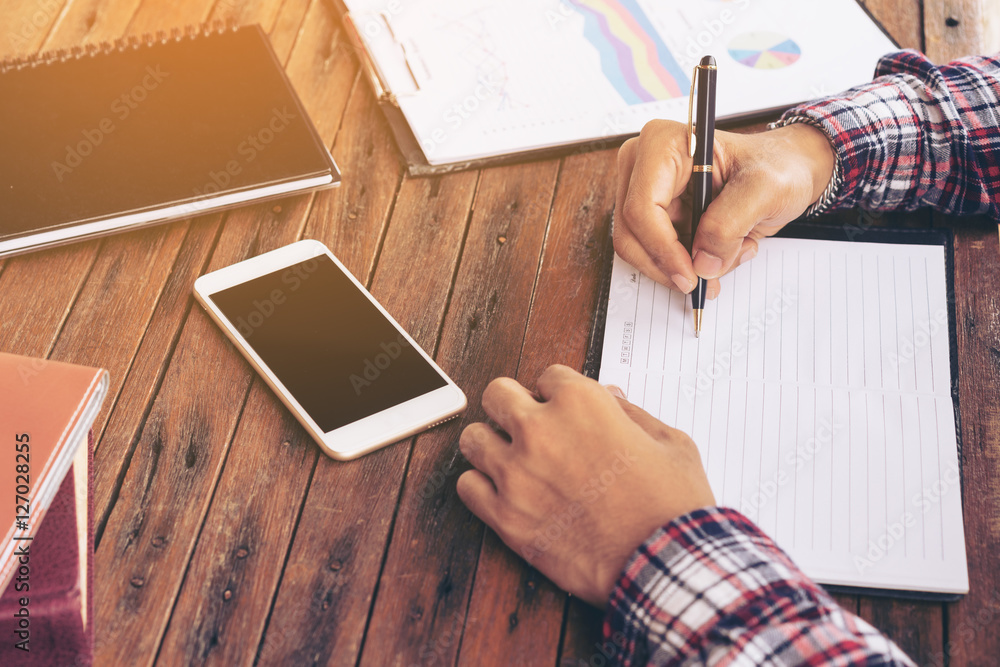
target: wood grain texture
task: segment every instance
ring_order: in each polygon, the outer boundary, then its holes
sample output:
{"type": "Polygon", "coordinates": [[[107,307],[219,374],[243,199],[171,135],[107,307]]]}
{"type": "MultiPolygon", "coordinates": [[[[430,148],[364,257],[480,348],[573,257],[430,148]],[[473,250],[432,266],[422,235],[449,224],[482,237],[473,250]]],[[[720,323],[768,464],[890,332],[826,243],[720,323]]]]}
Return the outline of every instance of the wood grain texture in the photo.
{"type": "Polygon", "coordinates": [[[68,0],[3,0],[0,4],[0,16],[3,16],[3,25],[0,29],[0,58],[11,57],[23,57],[37,52],[43,44],[66,6],[68,0]]]}
{"type": "MultiPolygon", "coordinates": [[[[0,261],[0,350],[102,365],[112,369],[113,389],[97,422],[95,505],[101,539],[96,556],[97,664],[406,664],[602,664],[610,649],[599,637],[603,612],[566,597],[507,548],[460,504],[453,487],[465,465],[455,445],[463,424],[484,418],[478,401],[484,385],[496,375],[510,375],[529,385],[550,362],[580,366],[594,304],[615,150],[570,156],[563,160],[417,180],[403,179],[398,156],[330,2],[323,0],[0,0],[0,54],[24,54],[221,19],[262,25],[345,176],[342,188],[0,261]],[[373,293],[469,393],[468,416],[350,463],[333,462],[319,451],[189,297],[194,277],[304,236],[327,242],[355,274],[370,280],[373,293]]],[[[940,605],[840,595],[837,601],[875,623],[923,665],[978,665],[995,663],[1000,641],[992,629],[1000,615],[1000,518],[1000,257],[994,225],[950,221],[955,231],[966,534],[973,591],[959,603],[940,605]]],[[[993,0],[863,0],[903,47],[925,48],[934,61],[1000,49],[1000,13],[993,0]]],[[[927,227],[929,214],[884,217],[871,225],[927,227]]]]}
{"type": "MultiPolygon", "coordinates": [[[[95,643],[95,659],[98,664],[151,664],[183,580],[177,573],[185,570],[195,545],[253,377],[250,368],[200,309],[192,309],[185,323],[158,392],[146,419],[116,502],[109,515],[96,558],[96,621],[103,629],[95,643]]],[[[213,270],[298,239],[311,198],[302,195],[271,208],[259,206],[242,209],[229,215],[208,269],[213,270]]]]}
{"type": "MultiPolygon", "coordinates": [[[[361,665],[404,665],[431,660],[452,664],[458,651],[457,637],[466,623],[466,609],[482,536],[482,524],[464,507],[454,490],[455,479],[464,462],[457,448],[458,427],[429,431],[416,439],[381,580],[393,583],[379,588],[369,626],[361,665]]],[[[483,170],[437,357],[439,365],[465,390],[471,406],[461,424],[485,419],[479,402],[483,387],[497,375],[514,376],[528,313],[529,300],[540,256],[558,165],[555,161],[483,170]]]]}
{"type": "MultiPolygon", "coordinates": [[[[413,444],[412,438],[350,462],[336,462],[322,456],[318,462],[262,648],[260,665],[309,664],[355,665],[363,641],[368,614],[381,573],[382,558],[395,515],[409,451],[413,444]]],[[[475,172],[430,179],[406,180],[399,191],[370,291],[426,351],[434,352],[447,305],[447,296],[460,253],[477,180],[475,172]],[[413,256],[423,257],[423,270],[411,273],[413,256]]],[[[360,244],[370,247],[394,193],[366,192],[349,223],[342,220],[336,233],[323,240],[344,251],[360,244]]],[[[370,136],[351,143],[354,149],[373,154],[360,165],[401,174],[394,150],[383,133],[380,139],[370,136]]],[[[344,192],[345,203],[332,208],[341,210],[368,172],[358,171],[344,192]]],[[[373,97],[366,88],[355,99],[364,100],[355,111],[374,111],[373,97]]],[[[441,437],[457,438],[457,421],[432,430],[441,437]]],[[[366,115],[348,115],[357,125],[366,115]]]]}
{"type": "Polygon", "coordinates": [[[861,0],[861,3],[895,40],[901,48],[923,49],[923,6],[924,0],[861,0]]]}
{"type": "MultiPolygon", "coordinates": [[[[84,44],[95,43],[113,39],[128,33],[128,27],[142,0],[71,0],[66,7],[55,30],[45,45],[45,49],[67,48],[84,44]]],[[[37,4],[44,4],[45,0],[40,0],[37,4]]]]}
{"type": "Polygon", "coordinates": [[[1000,653],[1000,636],[995,629],[1000,616],[1000,569],[997,565],[997,555],[1000,551],[1000,256],[994,222],[980,221],[953,222],[955,238],[955,288],[959,362],[964,516],[970,578],[970,592],[963,600],[947,608],[947,642],[942,652],[928,656],[925,663],[937,666],[948,664],[954,667],[994,664],[1000,653]]]}
{"type": "Polygon", "coordinates": [[[192,304],[191,287],[195,279],[203,272],[222,222],[222,213],[196,219],[187,224],[187,231],[175,262],[163,288],[154,312],[147,325],[139,347],[125,376],[121,378],[122,386],[118,394],[107,399],[106,406],[113,408],[107,419],[95,429],[94,480],[93,493],[95,532],[95,543],[99,545],[104,526],[140,432],[143,420],[156,392],[188,311],[192,304]]]}
{"type": "MultiPolygon", "coordinates": [[[[545,367],[557,362],[581,370],[586,356],[592,324],[598,305],[602,269],[610,243],[610,227],[614,203],[613,181],[606,176],[614,172],[617,152],[612,150],[567,157],[563,163],[551,212],[549,227],[515,379],[531,388],[545,367]]],[[[493,531],[486,530],[468,613],[470,620],[465,627],[459,664],[478,665],[484,656],[492,656],[498,664],[553,665],[557,659],[566,595],[501,542],[493,531]]]]}
{"type": "MultiPolygon", "coordinates": [[[[318,453],[311,439],[260,378],[255,378],[243,411],[253,417],[240,422],[204,524],[171,616],[172,620],[163,639],[158,660],[166,664],[247,664],[253,660],[301,505],[318,453]]],[[[312,196],[299,197],[289,212],[289,232],[303,229],[312,196]]],[[[272,213],[282,212],[287,203],[279,202],[270,208],[272,213]]],[[[310,29],[326,31],[330,27],[314,21],[310,29]]],[[[344,105],[330,104],[329,113],[336,114],[344,105]]],[[[261,21],[271,21],[274,17],[263,16],[261,21]]],[[[282,24],[291,28],[299,22],[282,24]]]]}
{"type": "MultiPolygon", "coordinates": [[[[97,598],[97,619],[113,629],[97,641],[97,658],[135,663],[152,661],[182,582],[178,576],[168,581],[151,580],[148,589],[142,590],[156,565],[165,562],[167,568],[182,572],[187,566],[220,471],[220,467],[250,384],[249,370],[228,343],[200,311],[194,311],[187,320],[121,486],[116,505],[110,512],[97,556],[97,573],[107,572],[109,596],[97,598]],[[170,520],[170,506],[163,494],[171,495],[176,488],[187,490],[192,505],[182,521],[170,520]],[[187,393],[187,382],[223,401],[207,416],[197,403],[200,392],[187,393]],[[176,365],[190,356],[217,360],[216,372],[206,377],[204,365],[176,365]],[[136,617],[130,613],[129,605],[146,606],[146,617],[136,617]],[[181,444],[170,438],[177,433],[183,434],[181,444]],[[142,530],[151,525],[152,535],[142,530]],[[157,428],[149,429],[151,419],[157,428]]],[[[276,203],[242,209],[229,215],[209,269],[219,268],[299,238],[313,196],[303,196],[276,203]]],[[[330,105],[319,119],[329,119],[323,127],[336,129],[348,95],[341,86],[342,103],[330,105]]],[[[296,22],[285,22],[282,27],[294,30],[296,22]]],[[[324,24],[315,21],[314,29],[324,31],[324,24]]]]}
{"type": "MultiPolygon", "coordinates": [[[[245,411],[255,418],[243,421],[233,443],[216,495],[220,500],[211,506],[174,613],[158,659],[168,664],[244,664],[253,660],[263,632],[319,449],[304,430],[298,427],[273,393],[260,379],[255,381],[245,411]],[[243,498],[248,477],[255,480],[246,502],[230,503],[229,498],[243,498]],[[259,474],[263,465],[269,474],[259,474]]],[[[376,201],[366,229],[355,227],[362,241],[356,244],[367,257],[362,266],[370,268],[396,187],[391,182],[380,202],[376,201]]],[[[364,153],[371,145],[357,139],[365,135],[366,105],[353,106],[354,117],[343,122],[349,132],[338,134],[349,147],[364,153]]],[[[307,39],[328,39],[334,26],[315,20],[306,25],[307,39]]],[[[342,200],[353,193],[341,188],[320,195],[323,199],[342,200]]],[[[351,247],[350,238],[339,246],[326,240],[338,256],[344,256],[351,247]]],[[[362,281],[367,281],[368,274],[349,264],[362,281]]],[[[311,218],[326,218],[324,212],[311,209],[311,218]]],[[[343,68],[355,66],[348,58],[338,65],[343,68]]],[[[302,524],[304,530],[316,529],[314,524],[302,524]]],[[[327,104],[335,112],[342,104],[327,104]]],[[[339,142],[334,153],[342,153],[339,142]]],[[[310,71],[301,64],[299,72],[310,71]]],[[[349,180],[358,182],[358,173],[349,180]]]]}
{"type": "Polygon", "coordinates": [[[862,596],[860,600],[860,616],[879,629],[891,639],[919,665],[928,665],[931,656],[941,653],[944,646],[943,609],[941,603],[904,601],[900,600],[862,596]]]}
{"type": "Polygon", "coordinates": [[[82,285],[87,272],[93,264],[100,241],[58,248],[8,259],[0,278],[0,341],[5,352],[40,357],[47,357],[82,285]]]}
{"type": "Polygon", "coordinates": [[[260,378],[255,379],[243,411],[254,418],[241,419],[205,522],[159,652],[158,661],[168,665],[226,665],[249,664],[253,661],[300,509],[318,453],[312,439],[260,378]]]}
{"type": "MultiPolygon", "coordinates": [[[[1000,43],[987,43],[987,27],[993,24],[987,21],[987,16],[995,23],[998,10],[995,0],[924,0],[924,18],[925,52],[933,62],[941,64],[962,56],[982,54],[990,54],[1000,47],[1000,43]]],[[[991,42],[994,35],[990,34],[991,42]]]]}

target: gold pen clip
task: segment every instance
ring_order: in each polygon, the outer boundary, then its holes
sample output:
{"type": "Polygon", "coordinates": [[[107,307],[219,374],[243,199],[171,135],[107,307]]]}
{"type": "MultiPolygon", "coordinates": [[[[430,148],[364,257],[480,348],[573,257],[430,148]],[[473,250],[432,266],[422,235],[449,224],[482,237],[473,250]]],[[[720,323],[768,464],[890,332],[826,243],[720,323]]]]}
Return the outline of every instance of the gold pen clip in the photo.
{"type": "Polygon", "coordinates": [[[696,146],[696,130],[694,121],[693,110],[695,99],[696,82],[698,77],[699,70],[714,70],[718,68],[713,65],[704,65],[698,64],[693,69],[689,99],[688,122],[689,142],[689,156],[693,158],[695,154],[696,146]]]}
{"type": "Polygon", "coordinates": [[[688,124],[688,131],[689,157],[694,157],[696,148],[696,137],[694,124],[693,109],[698,70],[701,65],[696,65],[693,71],[689,96],[688,124]]]}

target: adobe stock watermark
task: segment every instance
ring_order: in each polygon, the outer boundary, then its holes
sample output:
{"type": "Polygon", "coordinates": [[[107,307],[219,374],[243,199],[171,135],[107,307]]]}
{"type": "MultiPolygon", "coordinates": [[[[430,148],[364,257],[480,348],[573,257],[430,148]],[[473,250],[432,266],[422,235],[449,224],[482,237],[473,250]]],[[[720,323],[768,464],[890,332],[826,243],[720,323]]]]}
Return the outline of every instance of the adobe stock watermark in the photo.
{"type": "MultiPolygon", "coordinates": [[[[254,299],[251,311],[244,317],[239,317],[233,323],[244,339],[250,340],[254,332],[262,326],[277,311],[279,306],[286,302],[287,296],[285,289],[275,288],[268,295],[261,299],[254,299]]],[[[287,286],[288,292],[294,292],[301,288],[302,284],[318,269],[319,263],[316,258],[312,258],[289,268],[281,274],[281,282],[287,286]]]]}
{"type": "Polygon", "coordinates": [[[552,545],[560,540],[572,526],[584,513],[584,506],[596,503],[615,483],[618,479],[631,469],[638,459],[630,450],[620,450],[615,453],[615,458],[612,464],[597,475],[589,478],[581,488],[579,494],[582,501],[572,501],[562,510],[554,513],[532,543],[521,548],[521,556],[530,564],[536,558],[550,549],[552,545]]]}
{"type": "MultiPolygon", "coordinates": [[[[994,632],[997,620],[1000,615],[1000,591],[994,589],[990,593],[988,599],[975,615],[964,616],[948,633],[949,638],[942,650],[931,655],[927,664],[931,667],[944,667],[953,659],[964,655],[968,648],[973,647],[981,632],[994,632]]],[[[965,664],[976,664],[971,656],[965,656],[965,664]]]]}
{"type": "Polygon", "coordinates": [[[875,538],[869,538],[868,548],[864,555],[854,554],[853,563],[858,573],[863,574],[888,556],[891,550],[905,539],[907,530],[917,525],[917,515],[926,513],[933,507],[940,504],[945,497],[960,486],[961,476],[957,465],[952,464],[942,472],[939,478],[927,485],[910,499],[913,509],[906,509],[875,538]]]}
{"type": "Polygon", "coordinates": [[[689,401],[711,389],[715,381],[726,376],[731,372],[735,362],[748,354],[751,345],[763,336],[766,329],[778,323],[782,314],[797,303],[797,295],[786,289],[773,298],[765,311],[741,326],[740,333],[746,341],[734,340],[731,349],[722,351],[715,355],[710,366],[699,369],[694,382],[686,384],[682,389],[683,395],[689,401]]]}
{"type": "Polygon", "coordinates": [[[498,99],[505,83],[503,79],[496,75],[491,74],[479,77],[473,90],[458,102],[447,108],[442,114],[441,121],[421,139],[421,146],[426,156],[430,157],[456,132],[470,119],[474,117],[485,105],[494,100],[498,99]]]}
{"type": "Polygon", "coordinates": [[[171,73],[163,71],[159,65],[151,66],[146,67],[143,77],[135,86],[124,92],[111,103],[110,110],[111,116],[104,117],[92,127],[82,130],[80,140],[73,144],[67,144],[65,148],[65,157],[63,161],[53,161],[51,167],[57,179],[60,183],[79,166],[117,129],[115,121],[124,122],[160,85],[171,73]]]}
{"type": "Polygon", "coordinates": [[[381,351],[372,358],[366,358],[363,363],[359,374],[351,373],[349,380],[356,395],[360,396],[363,389],[370,387],[393,362],[400,357],[404,350],[412,346],[403,334],[399,333],[395,339],[388,342],[383,342],[378,345],[381,351]]]}
{"type": "Polygon", "coordinates": [[[41,358],[31,358],[20,361],[17,365],[17,373],[23,385],[28,386],[33,378],[41,374],[46,369],[49,364],[49,360],[41,358]]]}
{"type": "Polygon", "coordinates": [[[898,346],[898,351],[888,351],[888,361],[893,370],[899,370],[899,365],[912,363],[920,350],[929,346],[933,338],[942,330],[947,331],[948,325],[948,312],[944,309],[939,309],[932,317],[918,323],[912,337],[901,341],[898,346]]]}
{"type": "Polygon", "coordinates": [[[684,45],[683,51],[678,54],[679,65],[686,70],[691,71],[702,57],[718,39],[722,38],[730,27],[736,22],[740,14],[750,6],[752,0],[735,0],[719,12],[714,19],[704,19],[701,26],[696,26],[692,29],[697,31],[690,35],[684,45]]]}
{"type": "Polygon", "coordinates": [[[615,631],[607,642],[594,642],[595,652],[586,658],[563,657],[560,662],[560,667],[605,667],[610,664],[617,664],[617,659],[624,655],[627,647],[627,640],[623,632],[615,631]]]}
{"type": "Polygon", "coordinates": [[[756,491],[741,499],[740,510],[743,514],[759,516],[759,512],[771,501],[776,499],[780,490],[795,479],[793,474],[815,459],[818,454],[832,443],[835,435],[844,428],[839,425],[835,425],[825,418],[821,418],[813,436],[810,437],[793,451],[787,453],[771,476],[760,483],[756,491]]]}
{"type": "Polygon", "coordinates": [[[14,51],[28,50],[30,46],[30,41],[37,36],[50,25],[61,9],[61,4],[56,0],[37,0],[35,11],[27,16],[23,16],[20,22],[10,26],[7,34],[8,40],[14,51]]]}
{"type": "Polygon", "coordinates": [[[194,189],[195,194],[200,196],[216,194],[230,185],[234,177],[242,173],[244,166],[254,161],[260,153],[266,150],[284,130],[288,128],[293,120],[297,118],[296,114],[289,112],[286,107],[280,109],[273,107],[269,120],[256,133],[250,134],[237,146],[236,151],[243,159],[243,163],[235,159],[229,160],[220,171],[210,170],[208,175],[209,179],[202,187],[194,189]]]}

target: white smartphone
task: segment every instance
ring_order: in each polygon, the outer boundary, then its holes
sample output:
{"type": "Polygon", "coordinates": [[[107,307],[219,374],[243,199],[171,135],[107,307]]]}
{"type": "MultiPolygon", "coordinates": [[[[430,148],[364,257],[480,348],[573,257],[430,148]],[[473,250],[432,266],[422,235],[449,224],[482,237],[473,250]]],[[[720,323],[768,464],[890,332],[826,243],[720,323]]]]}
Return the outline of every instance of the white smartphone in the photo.
{"type": "Polygon", "coordinates": [[[407,437],[458,415],[468,405],[464,394],[320,241],[304,240],[197,278],[194,287],[195,297],[328,455],[346,461],[407,437]]]}

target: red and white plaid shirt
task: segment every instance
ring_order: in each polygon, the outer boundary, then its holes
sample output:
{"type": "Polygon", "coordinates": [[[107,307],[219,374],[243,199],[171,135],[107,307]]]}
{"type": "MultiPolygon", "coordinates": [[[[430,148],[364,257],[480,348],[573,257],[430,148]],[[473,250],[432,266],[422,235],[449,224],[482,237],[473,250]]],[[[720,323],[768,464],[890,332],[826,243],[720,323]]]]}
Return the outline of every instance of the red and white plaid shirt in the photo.
{"type": "MultiPolygon", "coordinates": [[[[608,664],[627,665],[913,665],[903,652],[866,622],[843,609],[795,566],[788,557],[750,521],[732,509],[708,508],[678,518],[655,532],[633,555],[613,590],[604,624],[603,654],[608,664]]],[[[832,206],[839,208],[858,206],[874,210],[911,210],[925,205],[950,214],[984,214],[1000,221],[1000,57],[970,57],[938,67],[917,52],[905,51],[884,56],[877,65],[876,80],[832,97],[797,107],[784,114],[804,116],[817,121],[830,136],[842,168],[843,183],[832,206]]]]}

